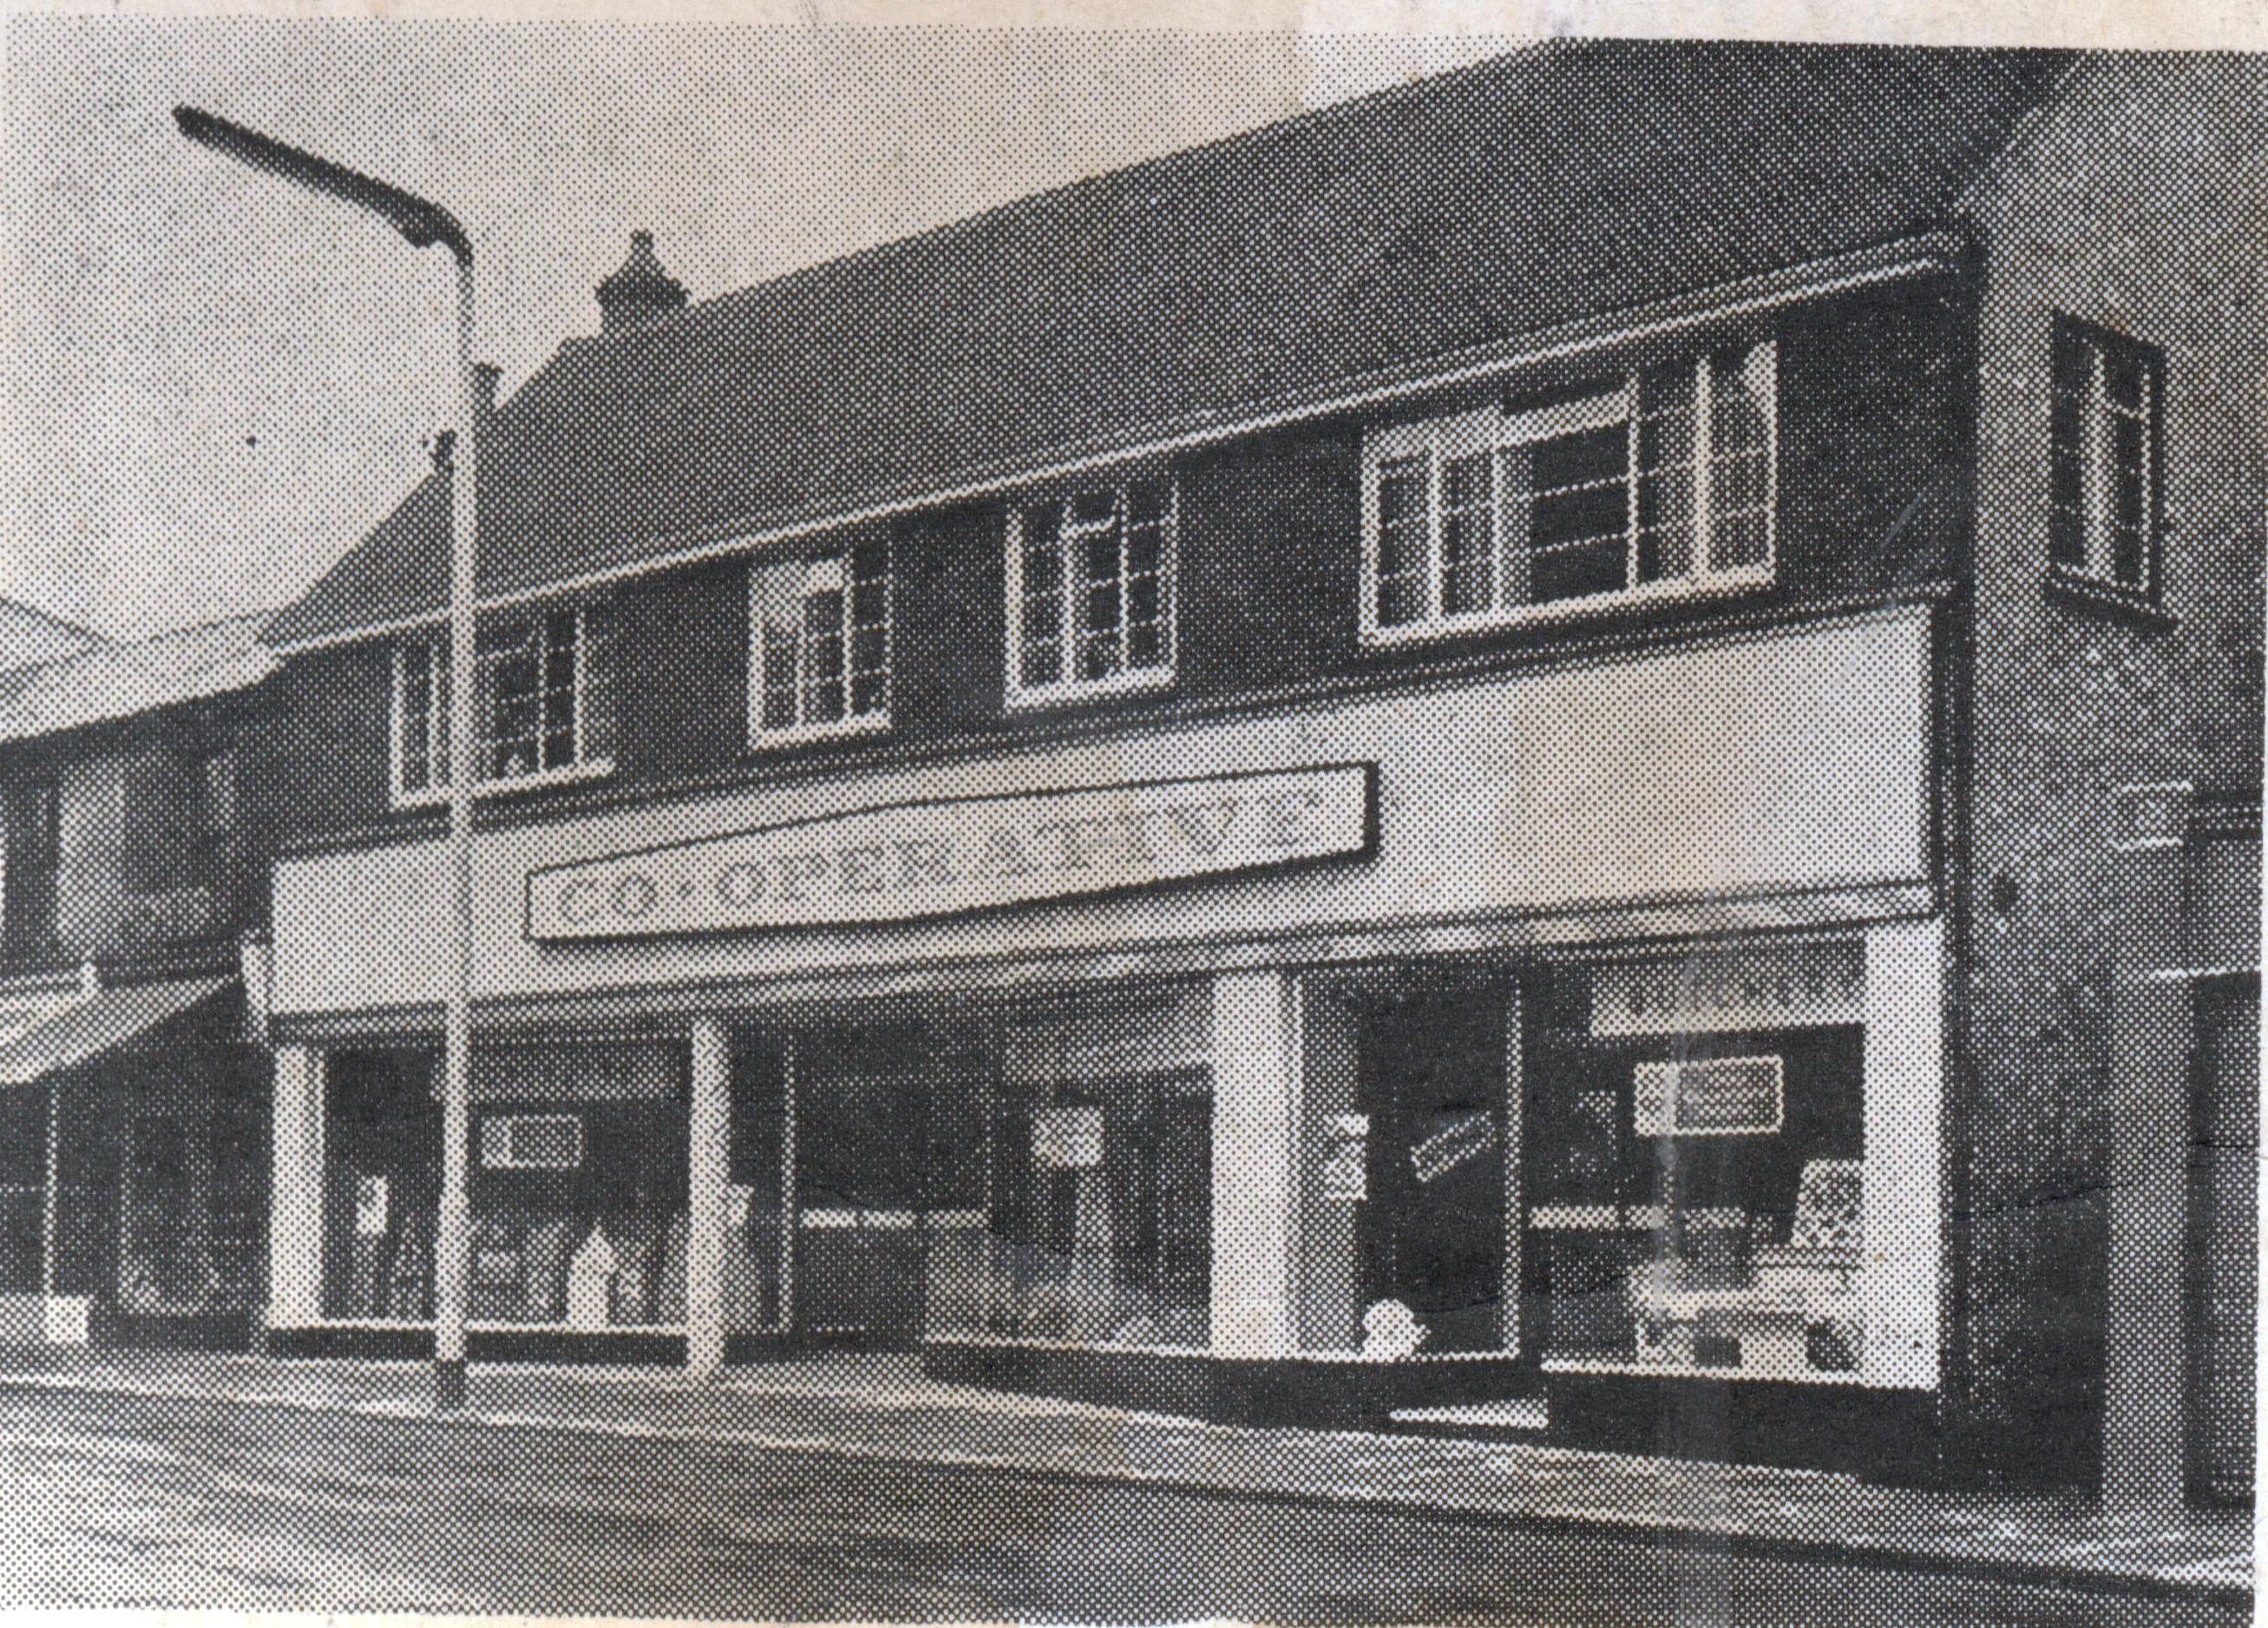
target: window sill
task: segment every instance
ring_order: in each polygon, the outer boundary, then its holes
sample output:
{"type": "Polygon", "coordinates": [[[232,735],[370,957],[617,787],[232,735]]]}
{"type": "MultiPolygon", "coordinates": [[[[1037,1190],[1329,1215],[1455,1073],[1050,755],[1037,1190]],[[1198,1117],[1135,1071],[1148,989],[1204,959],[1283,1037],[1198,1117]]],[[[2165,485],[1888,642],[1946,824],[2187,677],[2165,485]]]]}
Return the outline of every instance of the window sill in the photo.
{"type": "Polygon", "coordinates": [[[1012,685],[1006,692],[1006,705],[1011,711],[1034,711],[1072,705],[1090,700],[1102,700],[1116,696],[1150,693],[1170,688],[1175,676],[1172,668],[1160,668],[1116,675],[1108,679],[1085,681],[1027,689],[1012,685]]]}
{"type": "Polygon", "coordinates": [[[2123,620],[2145,631],[2169,633],[2179,626],[2179,618],[2144,593],[2099,581],[2060,568],[2051,568],[2043,581],[2046,597],[2068,608],[2123,620]]]}
{"type": "Polygon", "coordinates": [[[1572,622],[1606,617],[1621,612],[1666,604],[1687,604],[1727,598],[1771,586],[1774,578],[1770,567],[1725,574],[1697,582],[1681,582],[1496,611],[1471,614],[1436,622],[1398,625],[1391,628],[1365,626],[1360,636],[1363,647],[1379,649],[1440,641],[1528,626],[1572,622]]]}
{"type": "Polygon", "coordinates": [[[840,739],[866,737],[887,733],[892,726],[889,715],[887,711],[858,716],[836,722],[749,732],[744,745],[748,753],[760,755],[786,748],[840,739]]]}
{"type": "MultiPolygon", "coordinates": [[[[489,779],[477,782],[472,789],[475,801],[603,778],[614,773],[615,763],[611,758],[519,777],[489,779]]],[[[409,793],[394,792],[391,806],[399,811],[446,807],[449,792],[445,785],[409,793]]]]}

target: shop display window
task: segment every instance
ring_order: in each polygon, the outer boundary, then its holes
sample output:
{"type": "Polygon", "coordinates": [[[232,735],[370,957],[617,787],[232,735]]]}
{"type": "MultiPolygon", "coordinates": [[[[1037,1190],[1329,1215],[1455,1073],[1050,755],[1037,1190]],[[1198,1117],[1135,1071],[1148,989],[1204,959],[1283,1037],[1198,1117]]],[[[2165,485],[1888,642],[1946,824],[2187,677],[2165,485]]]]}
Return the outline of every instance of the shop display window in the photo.
{"type": "MultiPolygon", "coordinates": [[[[1694,998],[1690,973],[1672,975],[1672,994],[1648,1011],[1602,1012],[1589,972],[1565,972],[1542,981],[1528,1035],[1528,1101],[1534,1129],[1528,1165],[1531,1291],[1537,1294],[1545,1357],[1565,1361],[1810,1378],[1856,1374],[1863,1359],[1863,1028],[1858,1021],[1858,957],[1829,951],[1776,966],[1732,963],[1721,989],[1694,998]]],[[[1628,978],[1608,986],[1627,998],[1628,978]]]]}
{"type": "Polygon", "coordinates": [[[439,1155],[439,1107],[431,1090],[431,1062],[423,1053],[403,1051],[333,1052],[327,1072],[324,1312],[331,1318],[420,1322],[431,1316],[431,1263],[439,1155]]]}
{"type": "Polygon", "coordinates": [[[1193,1070],[1159,1075],[1067,1084],[1010,1109],[998,1124],[995,1223],[981,1322],[988,1335],[1094,1344],[1203,1348],[1210,1337],[1211,1101],[1207,1074],[1193,1070]]]}
{"type": "Polygon", "coordinates": [[[264,1194],[261,1127],[249,1115],[187,1110],[135,1115],[127,1124],[124,1190],[121,1201],[119,1302],[129,1312],[195,1313],[248,1307],[257,1277],[258,1218],[264,1194]]]}
{"type": "Polygon", "coordinates": [[[1210,991],[1203,984],[1151,987],[1122,997],[1018,1011],[1002,1020],[992,1068],[943,1122],[932,1118],[932,1168],[954,1172],[952,1207],[933,1213],[925,1325],[933,1337],[1203,1351],[1210,1344],[1212,1249],[1212,1112],[1210,991]]]}
{"type": "Polygon", "coordinates": [[[475,1219],[469,1313],[475,1319],[591,1328],[682,1323],[686,1212],[684,1103],[665,1101],[500,1104],[477,1106],[472,1195],[475,1219]]]}

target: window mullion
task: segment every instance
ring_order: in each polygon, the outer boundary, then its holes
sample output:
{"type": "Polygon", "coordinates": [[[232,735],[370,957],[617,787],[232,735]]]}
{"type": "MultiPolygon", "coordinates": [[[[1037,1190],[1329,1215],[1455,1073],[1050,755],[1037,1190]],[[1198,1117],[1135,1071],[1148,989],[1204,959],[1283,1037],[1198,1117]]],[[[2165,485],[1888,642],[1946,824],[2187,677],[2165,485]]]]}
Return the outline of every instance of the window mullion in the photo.
{"type": "Polygon", "coordinates": [[[2089,348],[2088,381],[2082,451],[2085,555],[2088,572],[2102,580],[2114,580],[2110,533],[2112,500],[2109,451],[2110,433],[2105,349],[2098,343],[2089,348]]]}
{"type": "Polygon", "coordinates": [[[1641,458],[1641,408],[1643,401],[1639,373],[1633,372],[1626,377],[1624,390],[1624,422],[1626,438],[1625,495],[1626,533],[1624,590],[1631,592],[1641,585],[1639,568],[1641,458]]]}
{"type": "Polygon", "coordinates": [[[1115,637],[1117,653],[1117,670],[1122,674],[1130,673],[1130,527],[1132,509],[1130,486],[1122,486],[1117,490],[1116,511],[1117,529],[1116,537],[1117,624],[1115,637]]]}
{"type": "Polygon", "coordinates": [[[795,600],[794,654],[795,697],[793,720],[795,726],[803,726],[806,722],[806,695],[809,680],[810,641],[807,622],[808,587],[807,581],[795,600]]]}
{"type": "Polygon", "coordinates": [[[1714,557],[1712,482],[1713,438],[1713,406],[1716,370],[1705,354],[1696,361],[1694,431],[1690,452],[1693,460],[1694,543],[1690,573],[1697,579],[1712,573],[1714,557]]]}
{"type": "Polygon", "coordinates": [[[456,763],[453,758],[454,736],[447,718],[456,704],[454,695],[453,646],[437,639],[427,645],[427,719],[429,780],[446,785],[461,771],[466,772],[470,784],[468,766],[456,763]],[[444,662],[452,688],[449,709],[442,707],[444,662]],[[441,775],[435,775],[430,765],[442,765],[441,775]]]}
{"type": "Polygon", "coordinates": [[[1427,460],[1428,526],[1426,571],[1428,622],[1440,625],[1444,619],[1441,577],[1446,565],[1442,490],[1445,481],[1445,463],[1440,446],[1441,434],[1438,428],[1428,438],[1425,455],[1427,460]]]}
{"type": "Polygon", "coordinates": [[[1071,498],[1063,499],[1059,509],[1055,547],[1058,556],[1059,622],[1062,630],[1056,672],[1052,682],[1071,683],[1077,673],[1077,620],[1074,602],[1083,594],[1085,586],[1082,580],[1074,592],[1073,573],[1074,560],[1084,553],[1074,547],[1071,531],[1076,510],[1071,498]]]}
{"type": "Polygon", "coordinates": [[[572,718],[571,745],[572,762],[578,765],[586,760],[585,733],[585,687],[587,680],[587,646],[588,634],[585,608],[578,606],[576,611],[574,644],[572,654],[572,677],[570,700],[572,718]]]}
{"type": "Polygon", "coordinates": [[[852,718],[852,675],[856,655],[853,630],[853,609],[858,585],[856,571],[857,555],[855,546],[843,554],[842,567],[844,586],[840,606],[840,625],[842,642],[842,658],[839,673],[840,717],[846,722],[852,718]]]}

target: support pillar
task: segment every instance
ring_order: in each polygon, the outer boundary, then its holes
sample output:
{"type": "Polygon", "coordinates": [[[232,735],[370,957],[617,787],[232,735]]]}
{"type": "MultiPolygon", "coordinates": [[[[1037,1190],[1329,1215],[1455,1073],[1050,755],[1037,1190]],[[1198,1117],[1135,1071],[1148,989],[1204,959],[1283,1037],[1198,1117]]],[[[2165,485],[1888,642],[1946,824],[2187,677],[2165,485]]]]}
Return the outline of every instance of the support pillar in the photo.
{"type": "Polygon", "coordinates": [[[1866,1314],[1860,1369],[1867,1382],[1878,1386],[1930,1390],[1940,1382],[1941,1266],[1944,1218],[1941,1176],[1944,1112],[1944,924],[1936,918],[1881,924],[1867,931],[1863,960],[1864,1004],[1862,1232],[1867,1253],[1860,1282],[1866,1314]]]}
{"type": "Polygon", "coordinates": [[[696,1381],[713,1379],[724,1366],[725,1330],[723,1281],[729,1209],[730,1059],[727,1035],[720,1020],[702,1016],[691,1025],[688,1160],[688,1208],[685,1260],[688,1374],[696,1381]]]}
{"type": "Polygon", "coordinates": [[[321,1321],[326,1058],[322,1051],[303,1045],[286,1045],[275,1050],[273,1081],[271,1205],[269,1218],[267,1326],[273,1330],[308,1327],[321,1321]]]}
{"type": "Polygon", "coordinates": [[[2117,794],[2111,875],[2118,908],[2117,958],[2111,998],[2109,1232],[2102,1470],[2102,1511],[2113,1521],[2154,1521],[2179,1515],[2187,1495],[2185,1406],[2191,1391],[2187,1308],[2191,1068],[2194,1022],[2190,986],[2177,973],[2183,966],[2183,901],[2191,788],[2184,785],[2129,786],[2117,794]]]}
{"type": "Polygon", "coordinates": [[[1214,1355],[1246,1359],[1285,1356],[1297,1351],[1298,1210],[1303,1079],[1300,979],[1286,971],[1223,973],[1214,981],[1211,1026],[1213,1106],[1211,1347],[1214,1355]]]}

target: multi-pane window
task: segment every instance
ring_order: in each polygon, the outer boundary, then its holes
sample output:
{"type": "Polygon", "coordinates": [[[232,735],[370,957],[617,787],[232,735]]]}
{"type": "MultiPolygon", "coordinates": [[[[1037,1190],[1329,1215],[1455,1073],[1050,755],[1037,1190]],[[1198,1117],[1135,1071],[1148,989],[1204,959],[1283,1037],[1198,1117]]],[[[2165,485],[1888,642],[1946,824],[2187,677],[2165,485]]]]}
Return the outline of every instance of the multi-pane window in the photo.
{"type": "Polygon", "coordinates": [[[1776,396],[1774,350],[1769,343],[1637,371],[1609,388],[1515,409],[1495,406],[1380,431],[1369,438],[1366,464],[1366,630],[1382,635],[1506,619],[1535,608],[1627,594],[1765,579],[1772,568],[1776,396]]]}
{"type": "Polygon", "coordinates": [[[1161,479],[1102,487],[1018,507],[1012,513],[1008,549],[1011,694],[1029,698],[1088,689],[1136,686],[1167,681],[1173,669],[1175,491],[1172,482],[1161,479]]]}
{"type": "Polygon", "coordinates": [[[887,723],[891,686],[891,599],[887,540],[873,536],[843,552],[760,565],[751,571],[751,668],[749,734],[753,744],[887,723]]]}
{"type": "Polygon", "coordinates": [[[2051,441],[2051,558],[2061,571],[2139,594],[2154,596],[2161,507],[2161,401],[2163,376],[2163,353],[2138,342],[2065,319],[2057,323],[2054,337],[2051,441]]]}
{"type": "MultiPolygon", "coordinates": [[[[614,746],[611,625],[603,606],[563,606],[483,626],[476,639],[476,785],[601,771],[611,765],[614,746]]],[[[394,745],[394,790],[397,798],[412,799],[438,792],[447,785],[450,677],[447,640],[438,637],[409,642],[396,649],[394,745]]]]}

